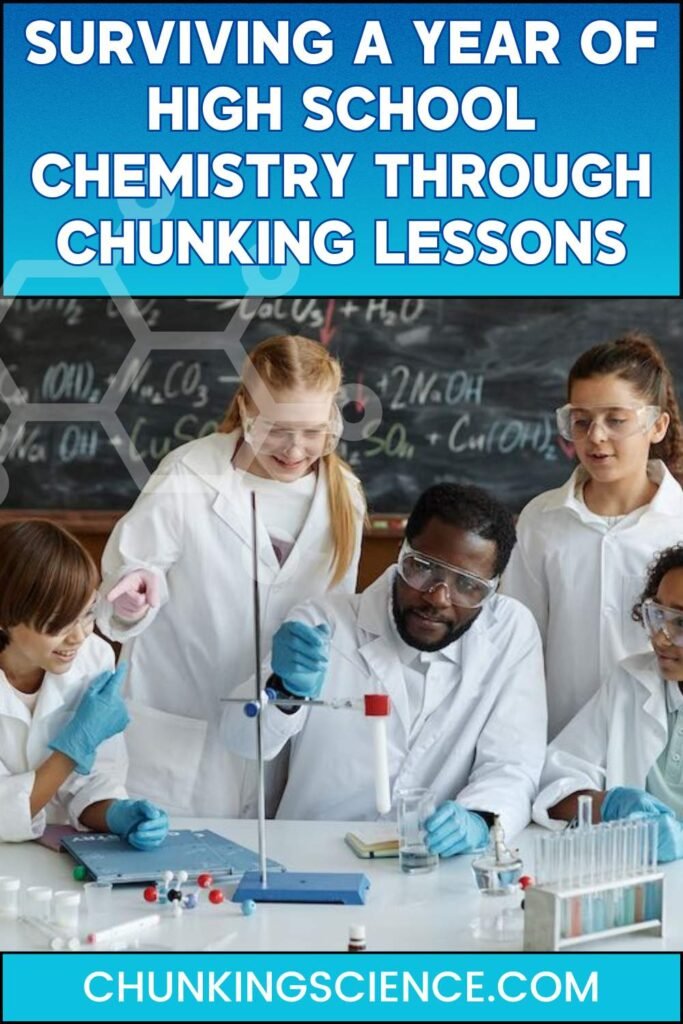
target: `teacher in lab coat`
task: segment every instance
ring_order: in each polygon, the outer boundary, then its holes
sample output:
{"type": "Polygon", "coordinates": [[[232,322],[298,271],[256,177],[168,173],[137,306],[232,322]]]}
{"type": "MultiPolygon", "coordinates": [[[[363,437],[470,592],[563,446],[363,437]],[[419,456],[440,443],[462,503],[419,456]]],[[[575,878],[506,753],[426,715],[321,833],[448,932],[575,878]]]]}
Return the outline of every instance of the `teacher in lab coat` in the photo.
{"type": "MultiPolygon", "coordinates": [[[[342,595],[312,600],[295,608],[274,637],[268,685],[287,695],[331,701],[360,699],[367,691],[389,694],[392,709],[388,722],[388,770],[393,800],[400,789],[428,786],[434,791],[439,806],[427,825],[433,851],[448,856],[485,845],[493,815],[498,813],[507,832],[514,835],[528,823],[544,756],[546,739],[546,708],[541,640],[532,614],[516,600],[495,594],[515,541],[514,522],[506,509],[478,488],[442,483],[426,490],[410,515],[398,561],[361,595],[342,595]]],[[[267,705],[262,714],[266,757],[274,756],[290,741],[289,775],[277,813],[280,818],[354,820],[375,819],[372,725],[360,712],[306,705],[267,705]]],[[[255,757],[255,730],[245,730],[241,706],[231,703],[223,711],[223,737],[231,749],[245,757],[255,757]]],[[[250,680],[235,695],[252,696],[254,684],[250,680]]]]}
{"type": "Polygon", "coordinates": [[[239,387],[219,432],[180,447],[165,458],[128,514],[116,525],[103,554],[103,591],[109,600],[97,623],[106,635],[125,644],[123,654],[130,666],[126,692],[131,719],[126,739],[130,764],[128,790],[161,800],[170,813],[197,816],[234,816],[254,814],[252,778],[241,761],[231,757],[219,739],[221,700],[254,670],[251,493],[256,493],[259,525],[258,569],[261,588],[261,633],[266,646],[292,606],[302,598],[322,596],[329,591],[354,592],[366,509],[359,482],[335,452],[342,425],[336,399],[342,381],[339,363],[319,344],[297,336],[276,336],[259,344],[248,358],[239,387]]]}

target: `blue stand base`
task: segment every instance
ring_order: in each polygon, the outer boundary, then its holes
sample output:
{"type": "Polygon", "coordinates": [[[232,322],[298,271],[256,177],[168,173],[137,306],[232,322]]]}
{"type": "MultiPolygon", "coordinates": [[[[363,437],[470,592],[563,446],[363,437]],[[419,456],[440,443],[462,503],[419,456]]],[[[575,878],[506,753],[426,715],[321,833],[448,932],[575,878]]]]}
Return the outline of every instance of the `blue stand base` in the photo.
{"type": "Polygon", "coordinates": [[[248,900],[259,902],[331,903],[354,905],[364,904],[370,883],[366,875],[359,873],[316,873],[304,872],[300,873],[287,871],[268,874],[267,885],[262,885],[260,873],[255,870],[244,874],[242,879],[232,897],[232,901],[241,902],[248,900]]]}

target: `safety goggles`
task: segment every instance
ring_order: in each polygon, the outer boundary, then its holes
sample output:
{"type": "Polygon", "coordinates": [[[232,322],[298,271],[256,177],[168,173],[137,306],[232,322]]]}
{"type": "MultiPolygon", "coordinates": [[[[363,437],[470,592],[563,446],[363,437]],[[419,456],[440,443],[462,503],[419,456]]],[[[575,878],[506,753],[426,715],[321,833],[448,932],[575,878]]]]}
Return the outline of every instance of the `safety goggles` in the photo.
{"type": "Polygon", "coordinates": [[[398,572],[402,579],[412,588],[422,592],[431,592],[441,585],[445,587],[451,604],[459,607],[472,608],[480,607],[495,592],[498,582],[498,577],[488,580],[425,555],[413,549],[405,540],[399,552],[398,565],[398,572]]]}
{"type": "Polygon", "coordinates": [[[85,632],[93,628],[102,605],[102,599],[99,595],[92,603],[84,614],[66,627],[58,630],[46,630],[47,635],[56,636],[68,635],[78,627],[85,632]]]}
{"type": "Polygon", "coordinates": [[[261,416],[243,418],[244,439],[257,453],[273,454],[287,451],[294,447],[298,447],[308,455],[319,457],[330,454],[337,448],[343,429],[343,422],[338,407],[334,405],[330,421],[326,424],[288,424],[273,422],[261,416]]]}
{"type": "Polygon", "coordinates": [[[618,407],[598,406],[590,408],[577,407],[569,403],[556,410],[557,425],[560,435],[567,440],[574,441],[586,439],[595,423],[599,424],[606,438],[612,440],[620,440],[638,433],[643,433],[652,427],[661,414],[661,409],[657,406],[628,406],[618,407]]]}
{"type": "Polygon", "coordinates": [[[683,647],[683,610],[670,608],[659,604],[650,598],[644,601],[641,606],[643,621],[650,636],[653,637],[660,632],[663,632],[669,642],[678,647],[683,647]]]}

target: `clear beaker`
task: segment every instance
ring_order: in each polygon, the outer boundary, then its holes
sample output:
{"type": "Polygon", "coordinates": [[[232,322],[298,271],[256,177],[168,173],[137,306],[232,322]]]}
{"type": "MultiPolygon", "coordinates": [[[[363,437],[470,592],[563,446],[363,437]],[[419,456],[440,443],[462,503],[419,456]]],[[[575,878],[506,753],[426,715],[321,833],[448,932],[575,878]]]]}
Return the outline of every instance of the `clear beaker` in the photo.
{"type": "Polygon", "coordinates": [[[96,881],[91,881],[84,884],[83,888],[87,912],[90,918],[94,919],[109,912],[111,908],[112,894],[113,887],[112,883],[108,883],[96,881]]]}
{"type": "Polygon", "coordinates": [[[426,831],[423,823],[436,810],[436,800],[433,792],[425,788],[416,788],[400,791],[397,795],[397,814],[399,837],[399,863],[402,871],[409,873],[429,873],[437,867],[439,858],[437,854],[430,852],[426,844],[426,831]]]}

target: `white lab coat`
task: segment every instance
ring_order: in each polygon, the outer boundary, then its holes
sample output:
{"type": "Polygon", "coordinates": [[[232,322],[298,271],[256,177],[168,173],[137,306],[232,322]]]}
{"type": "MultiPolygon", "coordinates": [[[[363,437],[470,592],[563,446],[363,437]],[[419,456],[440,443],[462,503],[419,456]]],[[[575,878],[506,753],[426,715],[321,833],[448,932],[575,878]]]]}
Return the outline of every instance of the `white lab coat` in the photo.
{"type": "MultiPolygon", "coordinates": [[[[323,698],[361,698],[365,692],[384,692],[390,695],[392,711],[387,724],[390,781],[393,800],[400,789],[425,786],[433,788],[438,803],[454,798],[470,809],[500,813],[509,836],[527,825],[545,753],[546,715],[541,641],[531,614],[516,601],[494,595],[465,635],[442,651],[448,659],[433,667],[455,676],[455,686],[448,688],[444,699],[425,720],[411,743],[408,699],[402,668],[389,619],[390,592],[396,570],[392,565],[364,594],[305,603],[286,616],[313,625],[327,621],[333,632],[323,698]]],[[[360,712],[315,706],[287,715],[274,706],[264,709],[264,755],[271,758],[291,739],[288,781],[276,816],[284,819],[376,820],[373,773],[372,724],[360,712]]],[[[244,730],[242,708],[232,703],[223,712],[223,737],[231,749],[245,757],[255,757],[255,728],[244,730]]],[[[252,680],[236,691],[248,697],[254,693],[252,680]]]]}
{"type": "Polygon", "coordinates": [[[585,789],[605,790],[619,785],[645,789],[648,774],[667,744],[668,736],[666,686],[675,684],[665,682],[659,672],[655,655],[651,651],[624,659],[606,682],[549,746],[541,779],[540,792],[534,804],[533,815],[536,821],[548,827],[563,827],[564,823],[548,817],[548,810],[569,794],[585,789]]]}
{"type": "Polygon", "coordinates": [[[30,797],[35,781],[35,772],[51,753],[48,744],[71,718],[85,691],[98,674],[114,670],[114,654],[109,644],[95,635],[88,637],[68,670],[63,676],[46,673],[33,714],[20,699],[0,669],[0,841],[29,841],[41,836],[49,823],[68,823],[80,829],[79,816],[92,803],[106,799],[125,799],[127,794],[124,784],[127,766],[124,740],[121,733],[102,743],[98,749],[93,769],[88,775],[71,773],[50,801],[32,820],[30,812],[30,797]]]}
{"type": "Polygon", "coordinates": [[[645,584],[646,568],[656,552],[683,540],[683,490],[662,463],[655,461],[648,465],[649,476],[660,483],[656,494],[645,511],[632,513],[610,528],[591,513],[575,495],[577,473],[586,474],[579,466],[563,487],[543,493],[524,507],[517,525],[518,540],[501,584],[501,591],[522,601],[534,613],[543,639],[548,693],[549,736],[552,740],[590,698],[623,658],[647,650],[650,642],[642,626],[632,620],[631,611],[645,584]]]}
{"type": "MultiPolygon", "coordinates": [[[[103,556],[103,593],[130,571],[143,568],[156,572],[161,588],[161,605],[132,628],[120,628],[108,603],[97,623],[107,636],[126,643],[122,655],[129,663],[126,691],[132,720],[125,737],[130,761],[128,788],[135,796],[145,796],[176,815],[234,816],[254,814],[252,771],[245,777],[245,763],[229,755],[218,736],[222,699],[254,671],[251,518],[250,492],[231,463],[239,433],[210,435],[176,449],[161,464],[136,502],[112,532],[103,556]]],[[[332,542],[325,470],[321,462],[310,512],[285,565],[280,567],[262,520],[259,531],[259,570],[262,643],[267,651],[273,634],[293,604],[302,598],[325,593],[330,586],[332,542]]],[[[356,480],[350,476],[352,493],[357,494],[357,535],[353,560],[339,590],[354,591],[361,546],[364,505],[356,480]]]]}

